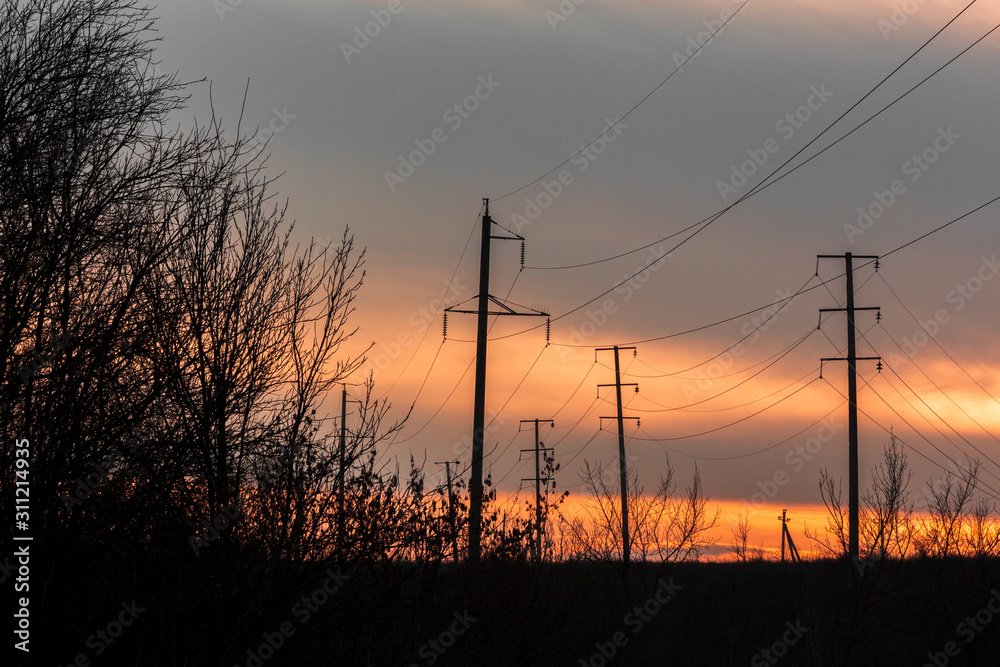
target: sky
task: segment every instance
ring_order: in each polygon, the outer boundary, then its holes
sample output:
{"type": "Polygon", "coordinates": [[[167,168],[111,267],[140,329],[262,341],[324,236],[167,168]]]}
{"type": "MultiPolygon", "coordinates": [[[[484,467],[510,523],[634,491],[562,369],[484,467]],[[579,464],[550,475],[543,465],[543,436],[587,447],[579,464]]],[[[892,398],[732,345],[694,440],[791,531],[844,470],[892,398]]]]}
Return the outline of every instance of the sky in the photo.
{"type": "MultiPolygon", "coordinates": [[[[175,0],[157,6],[160,66],[192,81],[189,115],[206,119],[211,107],[234,130],[246,94],[242,128],[269,140],[270,165],[301,239],[337,240],[347,226],[366,250],[366,277],[353,322],[359,330],[347,353],[370,348],[367,367],[400,418],[413,406],[406,427],[383,456],[425,460],[433,482],[444,478],[435,461],[471,459],[475,317],[453,313],[443,342],[441,304],[474,308],[478,290],[480,214],[486,197],[495,222],[526,237],[523,270],[519,242],[493,241],[490,293],[552,314],[550,346],[542,318],[497,318],[488,352],[486,468],[506,498],[532,475],[533,428],[520,420],[555,419],[541,434],[561,465],[556,485],[579,495],[582,462],[618,458],[614,422],[614,393],[614,355],[594,347],[635,346],[621,354],[625,398],[626,434],[629,463],[649,491],[657,484],[668,456],[681,489],[698,468],[705,492],[723,511],[723,534],[742,507],[753,509],[757,536],[776,547],[779,509],[788,507],[795,535],[822,524],[819,469],[847,478],[847,364],[818,360],[846,354],[845,314],[818,310],[841,307],[846,295],[843,254],[883,255],[1000,196],[997,69],[999,29],[885,111],[881,110],[1000,23],[1000,6],[981,0],[868,95],[969,3],[945,1],[712,0],[683,2],[568,0],[313,1],[175,0]],[[684,235],[659,241],[730,206],[791,158],[779,177],[878,113],[877,117],[780,181],[739,203],[676,250],[684,235]],[[807,288],[778,312],[756,310],[807,288]]],[[[862,488],[893,430],[915,470],[912,492],[975,455],[984,461],[984,481],[999,490],[1000,428],[996,316],[1000,286],[996,227],[999,202],[880,260],[877,275],[868,260],[855,260],[856,306],[882,308],[857,314],[859,356],[882,356],[889,368],[858,362],[862,488]]]]}

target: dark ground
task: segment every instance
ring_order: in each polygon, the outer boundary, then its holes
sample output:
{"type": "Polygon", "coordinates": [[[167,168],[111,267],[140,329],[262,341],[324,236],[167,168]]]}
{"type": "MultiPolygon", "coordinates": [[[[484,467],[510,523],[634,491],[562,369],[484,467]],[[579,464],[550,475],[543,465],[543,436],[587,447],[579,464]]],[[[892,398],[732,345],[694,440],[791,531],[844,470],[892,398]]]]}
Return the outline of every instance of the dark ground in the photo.
{"type": "Polygon", "coordinates": [[[1000,665],[1000,563],[994,560],[920,560],[880,563],[867,568],[860,590],[844,562],[633,564],[626,589],[619,564],[549,563],[540,570],[523,562],[492,562],[475,567],[350,564],[295,569],[238,563],[222,550],[195,560],[179,554],[126,556],[60,563],[46,589],[44,614],[33,609],[32,663],[40,665],[269,665],[505,666],[746,665],[1000,665]],[[95,633],[108,628],[132,599],[144,610],[107,646],[95,633]]]}

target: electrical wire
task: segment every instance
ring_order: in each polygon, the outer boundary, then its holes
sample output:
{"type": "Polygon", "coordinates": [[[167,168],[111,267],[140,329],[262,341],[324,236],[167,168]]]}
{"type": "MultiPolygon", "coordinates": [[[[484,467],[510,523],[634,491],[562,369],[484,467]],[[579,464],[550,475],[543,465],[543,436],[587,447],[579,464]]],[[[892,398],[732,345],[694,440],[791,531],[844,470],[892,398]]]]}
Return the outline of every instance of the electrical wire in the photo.
{"type": "MultiPolygon", "coordinates": [[[[710,457],[693,455],[670,447],[661,443],[664,449],[689,458],[697,460],[716,461],[723,461],[736,460],[750,457],[776,448],[802,435],[827,419],[835,412],[844,406],[848,402],[845,400],[831,410],[822,417],[791,436],[782,440],[779,442],[760,449],[738,455],[722,457],[710,457]]],[[[640,429],[646,435],[649,440],[659,442],[644,430],[640,429]]]]}
{"type": "MultiPolygon", "coordinates": [[[[920,437],[932,447],[952,463],[957,469],[961,469],[960,465],[946,453],[937,446],[916,429],[901,415],[868,383],[866,383],[874,394],[898,417],[905,423],[920,437]]],[[[929,462],[945,471],[947,469],[917,449],[895,434],[891,429],[887,429],[859,406],[855,405],[857,410],[884,431],[894,437],[905,446],[916,453],[929,462]]],[[[824,378],[827,383],[844,398],[847,399],[834,385],[824,378]]],[[[984,483],[985,486],[996,494],[1000,493],[988,486],[984,483]]],[[[1000,495],[992,495],[995,499],[1000,500],[1000,495]]]]}
{"type": "Polygon", "coordinates": [[[577,268],[605,262],[643,250],[704,223],[705,227],[701,228],[669,252],[672,252],[732,208],[790,175],[845,139],[893,106],[987,37],[1000,26],[1000,23],[925,78],[870,117],[821,150],[772,181],[772,177],[824,135],[886,82],[890,78],[918,54],[974,4],[978,0],[973,0],[969,4],[925,42],[914,52],[887,75],[873,88],[838,117],[819,134],[774,170],[762,181],[732,204],[672,235],[642,246],[631,251],[606,258],[578,264],[559,267],[530,267],[535,268],[564,269],[577,268]]]}
{"type": "MultiPolygon", "coordinates": [[[[884,326],[880,325],[883,331],[886,335],[906,357],[906,361],[908,361],[943,395],[972,422],[976,424],[983,432],[994,440],[1000,443],[1000,438],[991,432],[970,414],[946,392],[913,360],[913,357],[908,356],[900,344],[895,340],[884,326]]],[[[898,378],[898,373],[889,366],[892,371],[898,378]]]]}
{"type": "MultiPolygon", "coordinates": [[[[459,260],[447,284],[447,291],[450,291],[457,273],[461,266],[467,252],[480,217],[484,211],[485,203],[480,205],[479,211],[473,224],[459,260]]],[[[388,395],[403,376],[415,358],[421,347],[430,329],[430,325],[425,330],[413,353],[400,373],[386,391],[382,394],[380,398],[388,395]]],[[[444,304],[443,300],[437,306],[431,318],[433,321],[444,304]]],[[[424,379],[425,384],[437,358],[435,354],[435,359],[432,363],[424,379]]],[[[413,402],[415,405],[416,397],[413,402]]]]}
{"type": "MultiPolygon", "coordinates": [[[[694,438],[717,432],[731,427],[741,423],[759,415],[773,408],[794,396],[811,385],[821,377],[817,376],[804,385],[800,387],[790,394],[782,398],[774,403],[740,419],[718,427],[697,433],[680,436],[655,438],[656,441],[671,441],[694,438]]],[[[638,438],[643,440],[646,438],[638,438]]]]}
{"type": "MultiPolygon", "coordinates": [[[[699,45],[695,51],[689,55],[664,79],[651,91],[628,110],[624,115],[620,116],[618,122],[623,121],[642,104],[654,94],[676,74],[709,43],[748,4],[750,0],[746,0],[719,27],[703,44],[699,45]]],[[[607,129],[561,163],[530,182],[504,195],[495,198],[491,201],[499,201],[518,193],[539,182],[568,163],[575,157],[590,147],[607,132],[607,129]]]]}
{"type": "Polygon", "coordinates": [[[948,358],[988,396],[1000,406],[1000,401],[989,391],[958,362],[954,358],[940,343],[937,339],[928,332],[921,321],[915,316],[885,279],[884,275],[880,273],[879,276],[885,286],[909,316],[913,319],[929,338],[948,358]]]}
{"type": "MultiPolygon", "coordinates": [[[[809,332],[798,340],[794,345],[789,348],[780,356],[763,368],[734,385],[710,397],[688,404],[687,408],[703,404],[727,394],[750,381],[770,368],[780,361],[815,333],[816,329],[810,327],[809,332]]],[[[664,409],[655,412],[662,412],[673,411],[679,409],[661,405],[664,409]]],[[[648,400],[652,402],[652,399],[645,399],[648,400]]]]}
{"type": "MultiPolygon", "coordinates": [[[[891,366],[889,363],[883,360],[883,365],[890,370],[919,401],[944,424],[961,439],[983,456],[991,463],[1000,470],[1000,465],[992,458],[987,454],[981,450],[964,436],[955,429],[914,390],[891,366]]],[[[942,432],[927,419],[924,417],[933,428],[934,428],[954,446],[962,451],[960,447],[954,443],[942,432]]],[[[882,356],[875,347],[871,343],[864,334],[862,336],[876,354],[881,357],[882,356]]],[[[897,391],[900,395],[914,411],[920,414],[916,409],[905,397],[902,393],[897,391]]],[[[885,381],[894,389],[896,389],[889,381],[886,376],[885,381]]]]}
{"type": "Polygon", "coordinates": [[[644,412],[655,412],[660,413],[670,411],[674,411],[699,414],[728,411],[748,406],[780,393],[799,383],[813,373],[811,368],[806,374],[792,381],[786,385],[769,393],[741,404],[719,408],[696,410],[685,407],[672,407],[661,404],[649,398],[643,394],[639,394],[639,397],[664,409],[658,410],[645,410],[638,408],[632,408],[633,411],[644,412]]]}

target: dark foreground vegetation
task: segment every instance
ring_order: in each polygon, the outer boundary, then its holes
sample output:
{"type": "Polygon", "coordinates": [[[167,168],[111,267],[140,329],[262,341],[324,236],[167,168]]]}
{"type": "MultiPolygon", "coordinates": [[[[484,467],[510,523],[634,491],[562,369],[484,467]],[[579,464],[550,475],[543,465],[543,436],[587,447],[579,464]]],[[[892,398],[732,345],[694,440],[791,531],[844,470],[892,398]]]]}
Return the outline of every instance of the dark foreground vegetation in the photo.
{"type": "Polygon", "coordinates": [[[625,585],[618,564],[573,563],[546,564],[540,569],[523,562],[489,562],[477,567],[355,564],[342,569],[328,600],[314,596],[314,610],[302,600],[321,589],[331,575],[321,566],[294,569],[208,557],[203,563],[180,551],[174,554],[142,552],[109,557],[95,555],[59,565],[58,585],[49,585],[46,595],[46,640],[35,664],[69,664],[80,651],[104,665],[386,665],[523,666],[632,665],[997,665],[1000,644],[1000,562],[963,559],[881,562],[865,568],[860,588],[845,561],[727,563],[635,564],[625,585]],[[85,640],[117,616],[125,599],[146,609],[98,659],[85,640]],[[601,653],[615,656],[605,663],[601,653]]]}

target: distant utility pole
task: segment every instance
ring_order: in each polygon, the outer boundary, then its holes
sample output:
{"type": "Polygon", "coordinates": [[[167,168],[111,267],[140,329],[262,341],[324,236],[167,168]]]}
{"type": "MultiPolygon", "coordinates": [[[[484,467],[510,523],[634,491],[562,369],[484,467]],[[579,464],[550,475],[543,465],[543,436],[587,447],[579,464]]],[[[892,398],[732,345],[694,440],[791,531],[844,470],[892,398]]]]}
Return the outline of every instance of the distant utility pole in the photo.
{"type": "Polygon", "coordinates": [[[450,465],[454,462],[457,466],[459,461],[434,462],[439,465],[445,465],[446,469],[446,474],[448,494],[448,505],[449,521],[451,533],[451,539],[453,550],[453,557],[456,562],[459,560],[459,554],[457,540],[457,535],[456,520],[452,487],[452,481],[450,469],[450,465]]]}
{"type": "MultiPolygon", "coordinates": [[[[637,383],[627,383],[623,385],[621,381],[619,350],[633,350],[634,355],[637,348],[613,346],[612,348],[595,348],[595,354],[601,351],[614,351],[615,361],[615,384],[598,384],[598,395],[601,388],[612,386],[616,387],[617,407],[617,417],[599,417],[603,428],[603,419],[617,419],[619,447],[619,456],[621,499],[621,526],[623,550],[622,555],[624,569],[628,569],[630,558],[630,547],[628,521],[627,480],[627,467],[624,436],[624,424],[622,397],[622,386],[635,386],[635,392],[639,391],[637,383]]],[[[639,419],[631,416],[627,419],[636,419],[638,425],[639,419]]]]}
{"type": "Polygon", "coordinates": [[[782,514],[779,518],[782,523],[782,534],[781,557],[781,561],[785,562],[785,552],[786,538],[788,543],[790,559],[794,562],[801,561],[801,558],[795,546],[790,532],[787,526],[788,521],[786,517],[787,510],[783,508],[782,514]]]}
{"type": "Polygon", "coordinates": [[[337,548],[338,555],[342,555],[345,542],[345,478],[346,456],[346,423],[347,389],[344,384],[342,394],[342,409],[340,429],[338,491],[337,548]]]}
{"type": "MultiPolygon", "coordinates": [[[[535,474],[534,478],[536,495],[536,509],[534,557],[536,563],[541,563],[542,525],[543,517],[541,509],[541,486],[543,482],[547,484],[552,478],[547,477],[541,478],[540,453],[544,451],[552,451],[553,448],[541,447],[539,428],[540,423],[547,423],[554,426],[554,421],[550,419],[537,419],[531,420],[521,420],[521,424],[534,423],[535,445],[533,450],[527,449],[519,450],[523,453],[534,451],[535,459],[535,474]]],[[[522,481],[532,481],[532,478],[522,478],[522,481]]]]}
{"type": "Polygon", "coordinates": [[[477,341],[473,436],[470,489],[468,562],[474,563],[479,561],[481,550],[483,477],[483,461],[485,418],[487,341],[488,329],[488,317],[493,316],[550,316],[546,313],[532,309],[527,312],[517,312],[489,293],[491,239],[524,241],[524,237],[503,228],[510,236],[495,236],[492,232],[495,223],[489,215],[489,198],[484,198],[484,213],[482,217],[480,277],[478,300],[478,308],[474,310],[463,310],[455,306],[444,309],[446,319],[448,312],[477,314],[477,341]],[[490,303],[496,306],[496,310],[490,310],[490,303]]]}
{"type": "Polygon", "coordinates": [[[846,308],[820,309],[820,326],[823,312],[847,312],[847,358],[821,358],[821,377],[822,375],[822,363],[829,361],[848,361],[849,420],[849,557],[855,565],[859,562],[859,472],[856,363],[862,360],[877,360],[879,372],[881,368],[881,357],[858,357],[856,353],[856,335],[855,312],[859,310],[878,310],[877,320],[880,319],[880,307],[855,307],[855,299],[853,273],[853,259],[871,259],[875,261],[875,271],[879,270],[878,256],[868,255],[853,255],[849,252],[842,255],[817,255],[818,259],[841,258],[845,259],[846,287],[846,308]]]}
{"type": "Polygon", "coordinates": [[[347,438],[346,419],[348,402],[354,402],[360,405],[361,401],[348,398],[346,382],[342,391],[342,406],[340,428],[338,485],[337,540],[337,554],[341,555],[346,544],[345,480],[347,464],[346,445],[347,438]]]}

